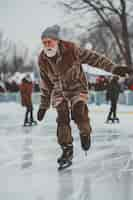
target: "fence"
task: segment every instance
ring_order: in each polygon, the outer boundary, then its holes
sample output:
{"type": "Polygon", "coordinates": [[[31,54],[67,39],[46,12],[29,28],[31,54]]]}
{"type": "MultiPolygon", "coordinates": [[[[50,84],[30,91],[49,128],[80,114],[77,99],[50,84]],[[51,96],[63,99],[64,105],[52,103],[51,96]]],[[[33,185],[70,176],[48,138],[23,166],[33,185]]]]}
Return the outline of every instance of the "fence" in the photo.
{"type": "MultiPolygon", "coordinates": [[[[106,91],[90,91],[89,94],[89,102],[88,102],[89,104],[94,103],[97,105],[99,105],[105,103],[106,103],[106,99],[105,94],[106,96],[106,91]]],[[[20,95],[19,93],[4,93],[6,94],[0,93],[0,102],[14,102],[19,103],[21,102],[20,95]]],[[[124,90],[124,92],[120,94],[119,101],[120,104],[131,105],[133,105],[133,91],[126,90],[125,92],[124,90]]],[[[39,104],[40,100],[40,93],[33,93],[32,97],[33,103],[34,104],[39,104]]]]}

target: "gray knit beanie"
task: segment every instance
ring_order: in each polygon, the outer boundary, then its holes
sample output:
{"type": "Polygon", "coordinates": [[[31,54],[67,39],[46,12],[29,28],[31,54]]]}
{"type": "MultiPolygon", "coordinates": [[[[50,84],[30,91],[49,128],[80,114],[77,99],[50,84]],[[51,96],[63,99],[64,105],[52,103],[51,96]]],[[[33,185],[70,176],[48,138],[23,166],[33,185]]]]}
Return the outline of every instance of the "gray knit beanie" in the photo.
{"type": "Polygon", "coordinates": [[[46,37],[50,38],[59,39],[60,26],[58,25],[54,25],[52,26],[47,28],[43,31],[41,35],[41,39],[45,38],[46,37]]]}

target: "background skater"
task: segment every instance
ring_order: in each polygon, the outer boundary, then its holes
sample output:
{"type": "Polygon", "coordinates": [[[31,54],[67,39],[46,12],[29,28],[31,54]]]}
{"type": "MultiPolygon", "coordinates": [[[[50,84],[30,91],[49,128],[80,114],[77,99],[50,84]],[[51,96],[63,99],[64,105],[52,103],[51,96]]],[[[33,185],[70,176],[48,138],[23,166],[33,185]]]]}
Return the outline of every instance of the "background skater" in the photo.
{"type": "Polygon", "coordinates": [[[27,75],[23,78],[20,86],[21,102],[22,106],[26,107],[26,111],[24,121],[24,126],[29,125],[37,124],[38,123],[34,120],[33,116],[33,112],[32,97],[32,93],[33,87],[32,80],[29,74],[27,75]]]}
{"type": "Polygon", "coordinates": [[[117,116],[117,106],[119,95],[121,91],[121,89],[120,85],[118,81],[119,80],[118,76],[113,76],[111,80],[108,85],[107,90],[106,97],[107,101],[110,101],[110,109],[106,122],[108,123],[110,120],[113,124],[115,121],[119,122],[119,118],[117,116]]]}

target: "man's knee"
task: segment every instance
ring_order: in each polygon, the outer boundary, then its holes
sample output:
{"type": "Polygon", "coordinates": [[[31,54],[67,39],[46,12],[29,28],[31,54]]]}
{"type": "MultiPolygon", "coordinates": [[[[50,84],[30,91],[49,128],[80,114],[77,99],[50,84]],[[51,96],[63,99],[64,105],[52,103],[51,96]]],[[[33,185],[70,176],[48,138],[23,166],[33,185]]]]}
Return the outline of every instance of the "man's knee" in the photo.
{"type": "Polygon", "coordinates": [[[75,122],[82,121],[86,121],[88,118],[88,108],[86,104],[82,101],[77,102],[73,107],[72,112],[72,118],[75,122]]]}
{"type": "Polygon", "coordinates": [[[90,120],[88,114],[88,108],[86,104],[84,102],[80,101],[81,102],[76,103],[73,108],[72,113],[72,119],[74,120],[78,127],[80,131],[80,134],[87,134],[89,135],[91,133],[92,129],[91,130],[90,120]]]}
{"type": "Polygon", "coordinates": [[[57,119],[56,120],[58,124],[69,124],[70,120],[69,114],[69,110],[68,105],[66,101],[63,101],[57,108],[57,119]]]}

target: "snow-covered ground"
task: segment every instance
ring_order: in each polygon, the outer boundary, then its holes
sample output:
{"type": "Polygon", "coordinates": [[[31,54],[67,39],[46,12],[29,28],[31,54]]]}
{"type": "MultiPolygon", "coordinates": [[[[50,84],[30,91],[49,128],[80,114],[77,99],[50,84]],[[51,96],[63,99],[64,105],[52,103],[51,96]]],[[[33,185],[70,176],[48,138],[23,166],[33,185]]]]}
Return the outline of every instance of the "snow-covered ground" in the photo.
{"type": "MultiPolygon", "coordinates": [[[[133,122],[133,106],[128,106],[118,105],[118,115],[120,119],[120,124],[104,124],[109,109],[109,105],[100,105],[102,106],[89,105],[90,114],[92,127],[93,127],[92,140],[92,146],[86,157],[80,146],[78,131],[75,125],[72,123],[74,139],[74,155],[73,166],[61,172],[58,173],[56,159],[61,153],[56,141],[56,114],[55,110],[50,109],[47,113],[46,117],[43,122],[33,127],[22,127],[25,110],[19,104],[11,103],[1,103],[0,106],[0,200],[105,200],[129,200],[133,199],[133,130],[132,126],[133,122]]],[[[37,111],[37,105],[34,110],[34,115],[37,111]]]]}

